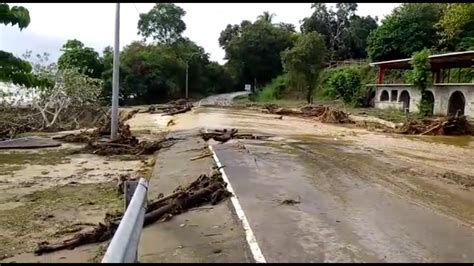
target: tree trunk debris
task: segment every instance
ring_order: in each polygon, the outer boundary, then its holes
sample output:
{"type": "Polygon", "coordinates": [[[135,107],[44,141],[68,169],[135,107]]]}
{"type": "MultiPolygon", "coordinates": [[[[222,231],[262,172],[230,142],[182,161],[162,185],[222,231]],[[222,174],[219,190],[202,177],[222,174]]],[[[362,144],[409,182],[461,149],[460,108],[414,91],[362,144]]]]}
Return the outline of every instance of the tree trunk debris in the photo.
{"type": "Polygon", "coordinates": [[[396,133],[405,134],[433,135],[474,135],[474,126],[470,124],[467,120],[465,116],[462,115],[457,117],[455,116],[444,117],[435,119],[411,120],[406,122],[398,129],[396,129],[396,133]]]}
{"type": "Polygon", "coordinates": [[[164,147],[168,147],[173,144],[172,139],[168,139],[164,137],[155,141],[140,141],[131,133],[130,126],[123,123],[131,118],[139,110],[134,110],[131,112],[121,111],[119,114],[119,120],[118,135],[115,140],[109,140],[110,132],[110,120],[103,124],[93,131],[84,131],[77,134],[71,134],[54,138],[60,140],[67,142],[80,143],[87,143],[83,150],[91,153],[104,156],[109,155],[121,155],[125,154],[140,155],[145,155],[152,154],[156,151],[164,147]],[[168,143],[168,146],[163,144],[168,143]]]}
{"type": "Polygon", "coordinates": [[[314,117],[316,120],[327,123],[353,123],[349,118],[348,114],[341,110],[332,107],[321,105],[309,105],[296,109],[282,108],[277,106],[273,104],[268,104],[270,105],[265,105],[265,110],[272,114],[293,116],[314,117]]]}
{"type": "MultiPolygon", "coordinates": [[[[169,219],[174,216],[193,208],[199,207],[210,203],[214,205],[233,195],[226,188],[227,184],[223,180],[219,172],[215,170],[209,175],[202,174],[194,181],[185,187],[177,187],[171,195],[159,198],[154,202],[148,203],[144,221],[144,227],[164,218],[169,219]]],[[[60,250],[69,249],[73,249],[82,245],[102,242],[111,239],[117,229],[123,214],[119,213],[111,214],[107,213],[103,223],[98,224],[88,231],[78,233],[68,239],[54,243],[50,243],[46,241],[40,242],[34,252],[36,255],[40,255],[60,250]]]]}
{"type": "Polygon", "coordinates": [[[148,107],[148,109],[142,112],[154,114],[156,113],[160,113],[164,115],[173,115],[187,112],[191,110],[193,106],[192,103],[185,99],[180,99],[172,101],[171,101],[166,104],[162,106],[155,105],[148,107]]]}
{"type": "Polygon", "coordinates": [[[271,137],[272,136],[262,135],[256,135],[247,133],[243,134],[237,134],[238,130],[234,128],[230,129],[218,129],[207,131],[208,132],[201,130],[200,133],[201,137],[206,141],[213,139],[219,142],[224,143],[231,139],[246,139],[265,140],[271,137]]]}

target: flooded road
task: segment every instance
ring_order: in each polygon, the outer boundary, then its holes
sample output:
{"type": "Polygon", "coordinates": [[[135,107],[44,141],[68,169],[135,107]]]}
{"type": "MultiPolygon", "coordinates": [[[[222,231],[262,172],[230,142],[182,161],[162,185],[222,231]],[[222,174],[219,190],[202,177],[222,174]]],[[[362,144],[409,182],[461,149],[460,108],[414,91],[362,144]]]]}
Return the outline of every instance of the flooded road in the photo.
{"type": "Polygon", "coordinates": [[[170,129],[176,131],[200,128],[212,128],[235,127],[241,132],[267,134],[275,136],[268,141],[231,141],[225,144],[213,145],[249,221],[267,262],[474,262],[474,170],[474,143],[472,138],[440,138],[381,134],[350,126],[331,125],[293,117],[285,117],[281,120],[276,116],[247,110],[200,107],[191,112],[175,117],[176,125],[170,129]],[[281,204],[285,200],[296,200],[296,205],[281,204]]]}

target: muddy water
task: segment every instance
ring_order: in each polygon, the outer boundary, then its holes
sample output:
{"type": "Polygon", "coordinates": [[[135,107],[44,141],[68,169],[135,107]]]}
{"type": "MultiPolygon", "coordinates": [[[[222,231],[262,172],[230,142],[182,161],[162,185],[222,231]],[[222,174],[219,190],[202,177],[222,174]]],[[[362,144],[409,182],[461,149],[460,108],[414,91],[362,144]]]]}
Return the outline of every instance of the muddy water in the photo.
{"type": "Polygon", "coordinates": [[[334,262],[351,261],[425,262],[430,261],[472,261],[474,246],[474,194],[472,185],[474,180],[474,143],[472,137],[427,137],[392,135],[371,132],[358,128],[324,124],[305,119],[285,117],[281,121],[274,115],[258,113],[246,110],[201,108],[177,117],[175,129],[236,127],[239,131],[279,135],[269,142],[257,144],[246,141],[247,150],[254,159],[243,159],[242,154],[234,151],[227,145],[222,145],[223,163],[229,170],[228,174],[256,232],[268,261],[320,261],[334,262]],[[296,208],[285,211],[276,210],[272,200],[278,200],[279,194],[300,197],[303,203],[296,208]],[[268,220],[279,221],[278,225],[268,224],[268,220]],[[293,244],[296,248],[287,248],[293,244]]]}
{"type": "Polygon", "coordinates": [[[173,130],[180,130],[205,127],[212,128],[234,127],[243,132],[270,134],[284,138],[290,138],[294,136],[319,136],[331,139],[336,143],[342,140],[350,142],[359,147],[381,151],[385,154],[410,163],[416,163],[420,166],[439,169],[443,171],[455,171],[467,175],[474,175],[474,137],[445,137],[409,136],[369,132],[363,129],[352,126],[344,126],[320,123],[307,119],[286,116],[281,120],[276,118],[280,116],[241,109],[198,108],[190,112],[180,115],[174,118],[176,125],[169,128],[173,130]]]}

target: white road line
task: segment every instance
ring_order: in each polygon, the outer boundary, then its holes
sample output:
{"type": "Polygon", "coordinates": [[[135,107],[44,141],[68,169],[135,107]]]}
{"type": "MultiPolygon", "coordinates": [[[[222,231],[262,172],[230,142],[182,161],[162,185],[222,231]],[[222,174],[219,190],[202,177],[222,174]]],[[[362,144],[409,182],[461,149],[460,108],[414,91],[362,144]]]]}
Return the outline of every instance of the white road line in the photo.
{"type": "Polygon", "coordinates": [[[241,222],[246,235],[246,239],[251,251],[255,261],[258,263],[266,263],[266,260],[262,253],[260,248],[256,240],[256,238],[251,228],[244,212],[238,200],[238,198],[219,160],[214,150],[210,144],[209,148],[213,155],[213,157],[222,175],[223,180],[227,183],[227,188],[234,196],[230,198],[238,218],[242,221],[241,222]]]}

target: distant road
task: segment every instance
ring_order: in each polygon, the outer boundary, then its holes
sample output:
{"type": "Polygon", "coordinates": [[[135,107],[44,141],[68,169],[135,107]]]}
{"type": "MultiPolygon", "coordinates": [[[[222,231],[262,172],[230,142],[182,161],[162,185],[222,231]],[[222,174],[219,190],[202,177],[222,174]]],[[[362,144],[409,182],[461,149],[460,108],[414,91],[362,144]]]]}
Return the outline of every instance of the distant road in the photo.
{"type": "Polygon", "coordinates": [[[250,94],[250,92],[246,91],[240,91],[238,92],[229,93],[223,94],[213,95],[205,98],[199,101],[197,105],[198,106],[213,106],[211,105],[227,106],[231,105],[233,99],[236,97],[250,94]]]}

